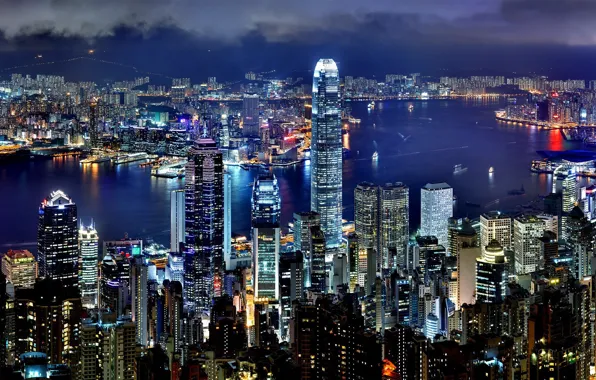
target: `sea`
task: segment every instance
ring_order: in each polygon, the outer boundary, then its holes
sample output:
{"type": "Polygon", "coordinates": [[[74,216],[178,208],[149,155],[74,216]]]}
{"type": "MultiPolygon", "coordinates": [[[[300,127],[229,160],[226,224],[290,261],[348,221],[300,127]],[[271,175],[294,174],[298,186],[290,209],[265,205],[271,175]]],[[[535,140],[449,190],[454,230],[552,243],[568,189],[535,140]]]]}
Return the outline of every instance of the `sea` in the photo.
{"type": "MultiPolygon", "coordinates": [[[[410,227],[413,232],[420,224],[420,188],[427,183],[445,182],[453,187],[456,198],[453,211],[457,217],[477,217],[480,213],[494,209],[509,210],[536,200],[549,192],[552,182],[551,175],[531,173],[529,169],[532,159],[539,159],[537,150],[561,150],[582,148],[580,143],[566,141],[559,131],[509,124],[495,120],[494,111],[506,107],[506,99],[475,98],[469,99],[414,101],[391,101],[377,102],[373,110],[364,102],[351,103],[352,116],[361,122],[348,124],[349,132],[342,135],[344,147],[349,150],[343,164],[343,215],[346,220],[353,220],[353,192],[358,182],[367,181],[377,183],[402,182],[410,187],[410,227]],[[525,195],[511,196],[507,192],[524,187],[525,195]],[[461,165],[465,170],[455,175],[454,165],[461,165]],[[378,160],[371,159],[376,151],[378,160]]],[[[38,209],[41,201],[54,190],[61,189],[77,203],[79,219],[84,223],[94,223],[102,241],[125,237],[149,239],[167,246],[169,242],[170,210],[170,192],[184,187],[184,179],[155,178],[150,175],[150,168],[140,168],[137,162],[113,167],[110,163],[82,166],[78,158],[66,157],[49,160],[3,163],[0,170],[0,253],[10,249],[29,249],[35,252],[38,209]]],[[[295,212],[308,211],[310,202],[310,165],[308,161],[296,165],[273,170],[278,179],[282,201],[282,223],[285,228],[295,212]]],[[[250,229],[250,198],[256,170],[247,171],[237,167],[229,167],[232,186],[232,232],[246,236],[250,229]]]]}

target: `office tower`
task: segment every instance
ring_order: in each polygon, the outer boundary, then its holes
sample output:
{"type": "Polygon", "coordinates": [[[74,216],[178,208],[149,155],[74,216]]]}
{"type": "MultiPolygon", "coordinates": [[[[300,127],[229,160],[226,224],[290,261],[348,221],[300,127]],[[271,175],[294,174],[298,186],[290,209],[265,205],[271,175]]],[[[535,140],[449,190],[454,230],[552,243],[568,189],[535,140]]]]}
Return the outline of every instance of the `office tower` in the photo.
{"type": "Polygon", "coordinates": [[[342,235],[342,150],[339,89],[339,76],[336,63],[331,59],[320,59],[316,65],[313,78],[312,112],[311,174],[311,210],[320,214],[321,220],[321,227],[325,235],[327,246],[331,248],[339,247],[342,235]]]}
{"type": "Polygon", "coordinates": [[[280,222],[281,200],[277,180],[273,174],[260,174],[255,180],[253,188],[251,220],[253,235],[253,263],[254,293],[256,298],[268,298],[272,300],[279,300],[279,265],[280,243],[280,222]]]}
{"type": "Polygon", "coordinates": [[[439,244],[448,247],[448,221],[453,215],[453,190],[448,184],[443,183],[432,184],[428,183],[421,190],[421,225],[420,236],[436,236],[439,244]]]}
{"type": "Polygon", "coordinates": [[[89,144],[92,149],[101,148],[101,143],[99,127],[98,99],[93,99],[90,104],[89,113],[89,124],[88,128],[89,136],[89,144]]]}
{"type": "Polygon", "coordinates": [[[223,174],[224,170],[222,154],[217,148],[215,142],[209,139],[201,139],[196,142],[189,152],[189,160],[186,167],[186,183],[185,187],[186,207],[186,220],[185,283],[184,288],[186,305],[189,311],[199,312],[208,308],[209,302],[212,296],[218,294],[223,266],[224,201],[223,174]]]}
{"type": "Polygon", "coordinates": [[[359,265],[359,242],[358,236],[354,233],[350,233],[347,237],[347,247],[348,265],[349,287],[350,292],[354,292],[355,288],[358,283],[359,265]]]}
{"type": "Polygon", "coordinates": [[[148,334],[148,274],[148,266],[141,257],[133,263],[131,270],[131,286],[132,308],[132,320],[135,324],[136,328],[136,343],[144,347],[149,343],[148,334]]]}
{"type": "Polygon", "coordinates": [[[10,282],[15,288],[33,288],[33,287],[38,276],[38,264],[32,253],[27,250],[10,250],[2,257],[2,272],[6,278],[6,281],[10,282]]]}
{"type": "Polygon", "coordinates": [[[355,232],[360,239],[359,244],[361,249],[372,249],[379,256],[378,235],[379,230],[378,221],[378,215],[379,187],[369,182],[363,182],[358,184],[354,191],[354,214],[355,232]]]}
{"type": "Polygon", "coordinates": [[[121,380],[136,380],[135,362],[136,352],[135,325],[130,319],[118,318],[114,313],[102,313],[97,321],[87,319],[83,320],[81,331],[81,357],[80,362],[82,379],[121,380]]]}
{"type": "Polygon", "coordinates": [[[184,255],[180,253],[171,252],[168,257],[168,262],[165,271],[165,278],[170,281],[178,281],[183,284],[184,278],[184,255]]]}
{"type": "Polygon", "coordinates": [[[590,275],[594,269],[589,267],[592,265],[591,260],[593,255],[591,251],[593,246],[592,244],[594,233],[594,229],[593,225],[584,215],[581,209],[576,206],[567,215],[567,222],[565,228],[565,234],[567,237],[567,243],[572,252],[573,261],[572,262],[571,272],[575,278],[580,279],[590,275]]]}
{"type": "Polygon", "coordinates": [[[77,368],[80,338],[79,334],[82,312],[81,300],[78,289],[73,287],[64,287],[62,281],[46,278],[35,283],[34,288],[22,288],[16,290],[14,306],[16,319],[14,328],[16,345],[14,353],[16,357],[30,350],[47,354],[50,363],[70,365],[73,369],[77,368]]]}
{"type": "Polygon", "coordinates": [[[309,250],[311,254],[311,283],[310,290],[319,293],[326,293],[327,289],[325,264],[326,244],[325,235],[320,226],[312,226],[310,233],[310,246],[309,250]]]}
{"type": "Polygon", "coordinates": [[[399,183],[389,183],[380,187],[379,200],[379,233],[381,256],[382,258],[381,267],[393,269],[399,266],[405,267],[406,263],[407,250],[407,246],[409,238],[409,188],[403,184],[399,183]]]}
{"type": "Polygon", "coordinates": [[[499,303],[503,301],[505,297],[508,280],[507,265],[503,249],[496,240],[492,240],[486,248],[481,258],[476,258],[476,302],[493,303],[499,303]]]}
{"type": "Polygon", "coordinates": [[[185,190],[175,190],[171,192],[170,199],[170,252],[180,252],[180,243],[185,243],[185,190]]]}
{"type": "Polygon", "coordinates": [[[231,259],[232,251],[231,242],[232,232],[231,193],[231,176],[229,172],[224,172],[224,226],[223,231],[224,235],[223,240],[223,250],[225,266],[228,271],[231,267],[231,259]]]}
{"type": "Polygon", "coordinates": [[[558,249],[559,248],[558,241],[554,232],[550,231],[545,231],[543,236],[540,239],[541,250],[540,257],[544,258],[544,263],[545,269],[551,268],[552,269],[557,266],[557,260],[559,256],[558,249]]]}
{"type": "Polygon", "coordinates": [[[254,94],[246,93],[243,97],[243,126],[242,130],[245,137],[258,137],[259,128],[260,124],[259,117],[259,94],[254,94]]]}
{"type": "Polygon", "coordinates": [[[116,254],[107,254],[103,259],[100,265],[99,292],[99,300],[98,304],[101,309],[106,309],[116,313],[118,316],[123,315],[128,302],[129,289],[130,285],[130,262],[124,255],[116,254]]]}
{"type": "Polygon", "coordinates": [[[520,275],[533,273],[539,269],[539,265],[541,261],[540,254],[540,242],[539,238],[542,237],[544,230],[544,222],[535,216],[529,215],[515,218],[514,223],[514,245],[515,259],[515,275],[520,275]]]}
{"type": "Polygon", "coordinates": [[[93,225],[88,226],[82,226],[79,230],[79,250],[80,254],[79,261],[79,284],[81,291],[82,302],[85,307],[92,308],[97,307],[98,295],[98,276],[99,254],[99,241],[98,234],[93,225]]]}
{"type": "Polygon", "coordinates": [[[478,245],[478,234],[468,219],[457,219],[451,218],[449,229],[449,244],[451,255],[456,258],[456,270],[453,274],[455,277],[455,286],[449,290],[449,297],[455,305],[457,310],[462,303],[469,303],[473,302],[474,289],[475,283],[475,259],[481,256],[481,251],[478,245]]]}
{"type": "Polygon", "coordinates": [[[167,314],[164,316],[167,318],[166,327],[166,331],[168,332],[168,336],[172,338],[173,345],[172,346],[172,354],[178,351],[183,343],[182,334],[183,306],[183,292],[182,283],[178,281],[171,281],[167,287],[166,292],[166,305],[167,314]]]}
{"type": "Polygon", "coordinates": [[[409,316],[410,302],[410,297],[411,285],[410,280],[404,276],[399,276],[401,277],[396,278],[394,283],[395,295],[397,314],[397,324],[409,325],[410,320],[409,316]]]}
{"type": "Polygon", "coordinates": [[[303,294],[303,267],[304,263],[301,251],[282,255],[280,259],[280,284],[281,336],[281,340],[288,341],[289,335],[289,326],[291,317],[292,305],[295,300],[302,298],[303,294]]]}
{"type": "Polygon", "coordinates": [[[512,218],[497,211],[492,211],[487,213],[483,213],[480,217],[480,244],[483,252],[486,247],[492,240],[496,240],[504,249],[513,249],[513,222],[512,218]]]}
{"type": "Polygon", "coordinates": [[[440,322],[438,318],[435,314],[431,313],[426,316],[426,318],[424,328],[424,334],[426,338],[434,342],[435,336],[439,334],[440,322]]]}
{"type": "Polygon", "coordinates": [[[37,239],[40,276],[62,281],[64,287],[78,288],[78,258],[79,254],[78,239],[77,206],[61,189],[53,192],[40,204],[38,215],[38,232],[37,239]]]}
{"type": "Polygon", "coordinates": [[[240,351],[244,350],[246,346],[246,334],[244,326],[238,318],[236,309],[234,306],[231,298],[227,296],[223,296],[215,299],[210,315],[209,332],[209,343],[215,352],[215,357],[221,359],[226,358],[235,359],[240,351]]]}
{"type": "Polygon", "coordinates": [[[294,221],[293,233],[294,235],[294,251],[301,251],[304,259],[304,288],[310,288],[311,284],[311,268],[312,266],[310,250],[310,231],[313,226],[320,226],[320,214],[310,211],[308,212],[294,213],[293,217],[294,221]]]}

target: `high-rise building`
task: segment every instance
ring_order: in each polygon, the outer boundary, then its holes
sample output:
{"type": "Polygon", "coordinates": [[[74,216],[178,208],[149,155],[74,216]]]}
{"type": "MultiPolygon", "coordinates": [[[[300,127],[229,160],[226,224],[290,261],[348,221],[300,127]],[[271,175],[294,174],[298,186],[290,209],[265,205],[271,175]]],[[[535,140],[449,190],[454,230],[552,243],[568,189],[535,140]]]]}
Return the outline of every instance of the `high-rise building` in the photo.
{"type": "Polygon", "coordinates": [[[171,252],[168,257],[168,262],[166,266],[165,273],[165,278],[170,281],[177,281],[183,284],[184,278],[184,255],[179,253],[171,252]]]}
{"type": "Polygon", "coordinates": [[[354,215],[355,231],[360,240],[359,243],[361,249],[373,249],[376,254],[379,255],[379,237],[378,239],[379,227],[378,209],[379,201],[379,188],[375,184],[368,182],[363,182],[358,184],[354,191],[354,215]]]}
{"type": "Polygon", "coordinates": [[[135,335],[135,324],[129,319],[118,319],[114,313],[103,313],[98,321],[84,319],[81,329],[81,355],[80,359],[81,373],[81,378],[85,379],[124,380],[136,380],[135,371],[136,344],[135,335]]]}
{"type": "Polygon", "coordinates": [[[572,252],[573,258],[571,272],[575,278],[582,279],[591,274],[591,260],[592,256],[591,252],[593,245],[594,228],[592,223],[585,217],[581,209],[576,206],[566,215],[566,225],[565,234],[567,238],[567,243],[572,252]]]}
{"type": "Polygon", "coordinates": [[[62,281],[64,287],[78,288],[78,260],[79,256],[77,210],[75,203],[61,189],[53,192],[40,204],[38,215],[38,232],[37,239],[40,276],[62,281]]]}
{"type": "Polygon", "coordinates": [[[126,256],[119,254],[107,254],[103,259],[100,265],[99,292],[99,307],[114,312],[119,316],[123,315],[128,302],[128,297],[130,285],[130,261],[126,256]]]}
{"type": "Polygon", "coordinates": [[[281,336],[282,340],[288,340],[289,330],[289,326],[291,317],[292,305],[294,301],[301,298],[303,294],[303,266],[304,262],[300,250],[294,253],[282,255],[280,259],[280,288],[281,336]]]}
{"type": "Polygon", "coordinates": [[[89,113],[89,124],[88,128],[89,138],[89,143],[91,148],[101,148],[101,144],[99,128],[99,119],[98,100],[94,98],[90,104],[89,113]]]}
{"type": "Polygon", "coordinates": [[[38,276],[38,264],[32,253],[27,250],[10,250],[2,257],[2,272],[5,276],[7,281],[11,283],[16,288],[33,288],[33,287],[38,276]]]}
{"type": "Polygon", "coordinates": [[[196,142],[189,152],[189,160],[186,167],[186,184],[185,188],[186,206],[186,221],[185,282],[184,289],[186,306],[191,311],[200,311],[208,308],[211,297],[219,293],[221,284],[221,273],[223,269],[224,202],[224,189],[223,176],[224,170],[222,154],[212,139],[201,139],[196,142]]]}
{"type": "Polygon", "coordinates": [[[224,235],[223,242],[223,250],[225,266],[228,271],[231,267],[231,262],[232,248],[231,244],[232,232],[232,223],[231,190],[231,176],[229,172],[224,172],[224,226],[223,231],[224,235]]]}
{"type": "Polygon", "coordinates": [[[320,214],[321,220],[321,227],[324,232],[327,246],[331,248],[340,246],[342,234],[342,150],[339,87],[339,75],[336,63],[331,59],[320,59],[316,65],[313,78],[311,164],[311,210],[320,214]]]}
{"type": "Polygon", "coordinates": [[[310,234],[310,246],[309,250],[311,255],[311,284],[310,288],[313,292],[326,293],[327,289],[325,260],[326,248],[326,243],[325,236],[320,226],[312,226],[310,234]]]}
{"type": "Polygon", "coordinates": [[[508,280],[507,265],[503,249],[496,240],[492,240],[485,249],[482,257],[476,259],[476,302],[493,303],[499,303],[503,301],[505,297],[508,280]]]}
{"type": "Polygon", "coordinates": [[[180,243],[185,243],[185,190],[175,190],[171,192],[170,201],[170,252],[180,252],[180,243]]]}
{"type": "Polygon", "coordinates": [[[496,240],[504,249],[513,249],[513,222],[511,217],[497,211],[492,211],[487,213],[483,213],[480,217],[480,243],[482,251],[484,252],[484,250],[492,240],[496,240]]]}
{"type": "Polygon", "coordinates": [[[136,259],[131,269],[131,285],[132,309],[132,320],[136,327],[136,344],[146,347],[149,341],[148,336],[148,284],[149,268],[142,258],[136,259]]]}
{"type": "Polygon", "coordinates": [[[79,230],[79,250],[80,254],[79,261],[79,284],[81,291],[82,302],[84,306],[91,308],[97,307],[98,298],[98,279],[99,257],[99,241],[98,234],[93,225],[88,226],[82,226],[79,230]]]}
{"type": "Polygon", "coordinates": [[[420,236],[434,236],[438,239],[438,243],[448,248],[448,224],[449,220],[453,215],[453,189],[446,183],[438,183],[434,184],[428,183],[421,190],[421,225],[420,236]]]}
{"type": "Polygon", "coordinates": [[[379,198],[379,233],[381,256],[381,267],[393,269],[398,266],[406,266],[407,247],[409,236],[409,188],[402,183],[389,183],[380,187],[379,198]]]}
{"type": "Polygon", "coordinates": [[[515,218],[514,223],[514,244],[513,244],[515,255],[515,275],[530,274],[538,270],[541,262],[540,254],[541,248],[541,243],[540,239],[543,235],[545,228],[543,220],[535,216],[529,215],[515,218]]]}
{"type": "Polygon", "coordinates": [[[243,99],[243,129],[243,135],[247,137],[258,137],[259,133],[259,128],[260,124],[259,117],[259,95],[255,94],[245,93],[243,99]]]}
{"type": "Polygon", "coordinates": [[[254,294],[256,298],[268,298],[272,300],[279,300],[279,266],[280,244],[280,223],[281,201],[277,180],[273,174],[261,174],[255,180],[253,188],[251,221],[252,219],[253,243],[253,264],[254,294]]]}
{"type": "Polygon", "coordinates": [[[311,211],[309,212],[294,213],[294,225],[293,229],[294,237],[294,251],[301,251],[304,259],[304,288],[310,288],[311,284],[311,260],[312,258],[310,252],[310,235],[311,227],[318,226],[320,227],[320,214],[311,211]]]}
{"type": "Polygon", "coordinates": [[[347,237],[347,256],[348,266],[349,286],[350,292],[355,292],[355,288],[358,283],[359,267],[359,253],[360,255],[358,236],[354,233],[350,233],[347,237]]]}

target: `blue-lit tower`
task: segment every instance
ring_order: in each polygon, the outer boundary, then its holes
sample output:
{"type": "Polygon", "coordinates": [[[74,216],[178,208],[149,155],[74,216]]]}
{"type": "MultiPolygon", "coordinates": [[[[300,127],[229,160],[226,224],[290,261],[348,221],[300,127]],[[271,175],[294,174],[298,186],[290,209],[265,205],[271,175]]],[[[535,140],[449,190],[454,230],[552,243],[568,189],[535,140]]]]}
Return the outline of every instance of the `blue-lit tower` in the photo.
{"type": "Polygon", "coordinates": [[[209,309],[211,297],[220,296],[223,265],[224,222],[224,173],[223,156],[212,139],[199,139],[189,151],[189,158],[186,168],[185,209],[185,224],[186,234],[184,296],[185,305],[189,311],[198,313],[209,309]]]}
{"type": "Polygon", "coordinates": [[[311,210],[320,214],[321,226],[325,236],[327,246],[331,248],[340,246],[342,235],[342,150],[340,109],[339,76],[337,66],[333,59],[320,59],[316,65],[313,80],[312,111],[311,167],[312,172],[311,185],[311,210]]]}
{"type": "Polygon", "coordinates": [[[280,221],[281,201],[278,183],[274,174],[259,174],[255,180],[253,188],[251,220],[252,218],[253,246],[253,266],[254,292],[255,298],[268,298],[272,300],[279,300],[279,262],[280,240],[280,221]]]}

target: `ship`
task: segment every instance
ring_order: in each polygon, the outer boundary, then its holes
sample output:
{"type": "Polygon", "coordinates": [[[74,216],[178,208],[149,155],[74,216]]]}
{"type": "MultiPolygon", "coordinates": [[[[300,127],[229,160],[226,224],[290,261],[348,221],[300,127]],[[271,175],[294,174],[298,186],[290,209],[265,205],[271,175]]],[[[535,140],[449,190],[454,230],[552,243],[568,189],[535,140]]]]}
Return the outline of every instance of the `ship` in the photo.
{"type": "Polygon", "coordinates": [[[375,102],[373,100],[372,102],[368,104],[368,110],[374,110],[375,106],[375,102]]]}
{"type": "Polygon", "coordinates": [[[80,160],[81,165],[82,164],[90,164],[101,163],[110,161],[110,157],[109,156],[99,155],[100,156],[95,155],[91,155],[84,159],[80,160]]]}
{"type": "Polygon", "coordinates": [[[488,171],[489,175],[490,174],[494,173],[494,168],[492,167],[490,167],[488,171]]]}
{"type": "Polygon", "coordinates": [[[375,151],[372,156],[372,160],[375,161],[379,160],[378,159],[378,152],[375,151]]]}
{"type": "Polygon", "coordinates": [[[454,173],[455,175],[460,174],[466,172],[468,168],[463,166],[462,164],[456,164],[454,167],[454,173]]]}
{"type": "Polygon", "coordinates": [[[509,191],[508,194],[509,195],[523,195],[525,194],[525,190],[523,186],[523,184],[520,189],[514,189],[509,191]]]}
{"type": "Polygon", "coordinates": [[[121,155],[116,156],[112,160],[114,164],[114,165],[118,165],[137,161],[144,160],[152,158],[156,158],[158,156],[148,154],[148,153],[143,152],[141,153],[136,153],[121,155]]]}
{"type": "Polygon", "coordinates": [[[408,109],[411,113],[413,111],[414,107],[415,106],[411,104],[408,106],[408,109]]]}

